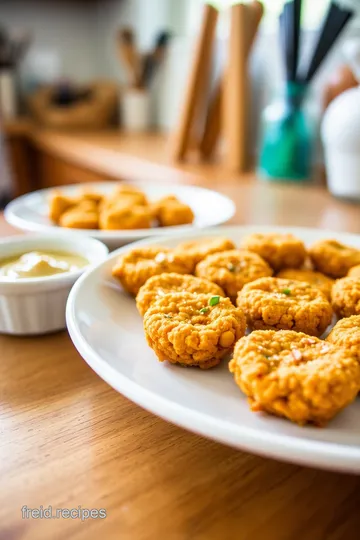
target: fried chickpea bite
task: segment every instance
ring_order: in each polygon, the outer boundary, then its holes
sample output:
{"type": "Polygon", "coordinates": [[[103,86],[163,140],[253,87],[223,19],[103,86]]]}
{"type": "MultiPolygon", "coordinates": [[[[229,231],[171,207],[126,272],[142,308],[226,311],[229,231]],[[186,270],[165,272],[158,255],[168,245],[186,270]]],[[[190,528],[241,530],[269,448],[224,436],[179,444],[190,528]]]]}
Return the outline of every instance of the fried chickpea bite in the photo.
{"type": "Polygon", "coordinates": [[[134,296],[138,294],[139,290],[150,277],[164,273],[189,274],[190,265],[186,258],[180,256],[170,249],[166,247],[153,245],[155,246],[150,246],[135,248],[120,256],[113,268],[112,273],[113,277],[119,280],[125,290],[134,296]]]}
{"type": "Polygon", "coordinates": [[[136,299],[137,307],[142,317],[154,302],[169,292],[186,292],[198,294],[209,294],[221,296],[225,296],[223,291],[219,286],[204,279],[195,277],[190,275],[182,275],[174,273],[163,273],[163,274],[151,277],[140,289],[136,299]]]}
{"type": "Polygon", "coordinates": [[[304,269],[286,269],[279,272],[276,277],[286,279],[296,280],[305,282],[320,289],[330,302],[331,296],[331,290],[334,283],[334,280],[328,277],[321,273],[310,270],[304,269]]]}
{"type": "Polygon", "coordinates": [[[335,312],[340,318],[347,317],[354,315],[360,315],[360,278],[345,277],[336,281],[332,289],[332,305],[335,312]]]}
{"type": "Polygon", "coordinates": [[[223,237],[210,237],[208,238],[204,238],[200,240],[181,242],[175,249],[175,251],[181,253],[186,253],[186,256],[192,259],[194,268],[202,260],[209,255],[216,253],[235,249],[235,244],[230,239],[223,237]]]}
{"type": "Polygon", "coordinates": [[[339,320],[325,340],[337,346],[342,347],[349,351],[360,361],[360,315],[356,315],[339,320]]]}
{"type": "Polygon", "coordinates": [[[99,216],[97,211],[89,200],[89,206],[83,207],[81,204],[77,206],[71,208],[61,215],[59,222],[59,225],[66,228],[87,229],[98,229],[99,223],[99,216]]]}
{"type": "Polygon", "coordinates": [[[216,253],[208,256],[197,265],[195,271],[196,276],[201,277],[218,284],[233,301],[236,299],[237,294],[246,284],[259,278],[272,275],[272,270],[269,266],[260,256],[245,250],[232,250],[216,253]]]}
{"type": "Polygon", "coordinates": [[[332,316],[331,305],[320,290],[303,282],[277,278],[262,278],[246,285],[238,295],[237,304],[245,312],[249,326],[255,330],[280,329],[293,330],[311,335],[320,336],[326,329],[331,322],[332,316]]]}
{"type": "Polygon", "coordinates": [[[78,199],[74,197],[65,196],[59,192],[55,192],[53,196],[52,196],[50,200],[49,211],[49,218],[56,223],[59,223],[60,217],[68,210],[73,207],[78,203],[78,199]]]}
{"type": "Polygon", "coordinates": [[[321,272],[334,278],[343,278],[353,266],[360,264],[360,250],[342,244],[336,240],[321,240],[312,245],[309,251],[310,256],[316,270],[321,272]]]}
{"type": "Polygon", "coordinates": [[[252,411],[262,411],[286,418],[301,425],[311,423],[320,426],[324,425],[340,411],[354,400],[360,388],[360,366],[356,359],[349,351],[305,334],[292,331],[257,331],[237,341],[233,359],[228,366],[234,375],[236,383],[247,396],[252,411]]]}
{"type": "Polygon", "coordinates": [[[109,230],[119,230],[124,229],[128,230],[133,229],[147,229],[151,227],[152,215],[146,206],[135,205],[131,206],[115,206],[117,205],[101,210],[99,225],[100,225],[100,229],[109,230]]]}
{"type": "Polygon", "coordinates": [[[277,234],[279,233],[267,234],[255,233],[244,238],[241,244],[241,247],[257,254],[263,258],[275,271],[279,271],[285,268],[298,268],[303,265],[306,257],[306,250],[303,242],[291,234],[277,234]]]}
{"type": "Polygon", "coordinates": [[[246,327],[245,318],[241,310],[233,306],[229,299],[209,294],[195,294],[187,293],[170,293],[159,299],[146,311],[144,318],[144,328],[147,341],[158,357],[160,361],[168,361],[174,364],[181,364],[187,366],[196,366],[202,369],[207,369],[217,365],[225,355],[231,352],[237,340],[244,335],[246,327]]]}
{"type": "Polygon", "coordinates": [[[349,277],[353,277],[360,278],[360,264],[349,269],[347,276],[349,277]]]}

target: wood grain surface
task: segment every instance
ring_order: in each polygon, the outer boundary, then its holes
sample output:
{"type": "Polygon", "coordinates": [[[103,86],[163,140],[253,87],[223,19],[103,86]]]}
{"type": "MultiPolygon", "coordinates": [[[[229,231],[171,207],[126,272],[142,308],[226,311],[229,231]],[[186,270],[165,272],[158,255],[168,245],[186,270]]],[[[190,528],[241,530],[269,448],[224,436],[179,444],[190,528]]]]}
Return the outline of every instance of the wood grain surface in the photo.
{"type": "MultiPolygon", "coordinates": [[[[39,338],[16,338],[0,336],[0,540],[87,540],[92,539],[157,540],[163,538],[167,540],[340,540],[357,538],[360,525],[360,478],[310,469],[265,459],[229,448],[187,432],[153,416],[118,394],[95,375],[74,349],[67,334],[63,333],[39,338]],[[107,519],[89,519],[82,523],[79,519],[22,519],[21,507],[35,508],[51,506],[55,508],[105,508],[107,519]]],[[[233,197],[237,204],[235,223],[306,225],[342,231],[360,232],[359,207],[332,199],[323,188],[262,184],[249,177],[226,183],[215,170],[204,178],[197,177],[199,183],[210,185],[233,197]]],[[[12,232],[0,219],[0,235],[12,232]]],[[[170,179],[176,181],[180,173],[178,168],[170,179]]]]}

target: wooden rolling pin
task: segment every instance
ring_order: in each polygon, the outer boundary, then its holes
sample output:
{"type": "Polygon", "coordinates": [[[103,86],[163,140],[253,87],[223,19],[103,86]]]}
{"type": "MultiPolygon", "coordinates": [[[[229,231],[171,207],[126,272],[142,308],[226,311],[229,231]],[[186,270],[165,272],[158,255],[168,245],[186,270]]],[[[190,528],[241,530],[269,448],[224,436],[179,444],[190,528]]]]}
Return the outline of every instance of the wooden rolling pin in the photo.
{"type": "MultiPolygon", "coordinates": [[[[213,155],[221,132],[222,124],[223,96],[223,91],[224,79],[220,79],[214,91],[210,104],[205,124],[204,134],[200,144],[200,151],[203,158],[208,159],[213,155]]],[[[257,33],[264,11],[263,4],[259,1],[255,0],[249,4],[245,5],[246,16],[248,31],[246,34],[246,63],[257,33]]]]}
{"type": "Polygon", "coordinates": [[[210,4],[205,4],[204,9],[201,28],[195,52],[184,102],[180,117],[178,128],[175,133],[172,142],[171,154],[173,159],[180,161],[184,159],[193,139],[198,119],[200,118],[205,94],[208,88],[211,69],[212,55],[218,17],[218,10],[210,4]]]}
{"type": "Polygon", "coordinates": [[[247,112],[246,106],[247,86],[246,78],[247,76],[247,63],[246,59],[247,55],[248,32],[247,23],[247,7],[243,4],[238,4],[231,7],[231,24],[228,55],[228,64],[225,73],[223,92],[223,127],[226,144],[226,148],[225,161],[226,167],[234,171],[242,171],[245,169],[246,157],[246,133],[245,120],[247,112]]]}

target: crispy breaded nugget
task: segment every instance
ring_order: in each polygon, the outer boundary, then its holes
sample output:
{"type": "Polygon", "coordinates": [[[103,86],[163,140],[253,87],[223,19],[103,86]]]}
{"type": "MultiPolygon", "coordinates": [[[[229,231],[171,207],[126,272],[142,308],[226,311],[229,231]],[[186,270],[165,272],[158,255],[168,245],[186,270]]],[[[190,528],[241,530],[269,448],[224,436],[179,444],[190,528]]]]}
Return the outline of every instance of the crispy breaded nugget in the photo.
{"type": "Polygon", "coordinates": [[[89,190],[83,190],[80,195],[80,200],[83,201],[91,201],[95,203],[97,205],[101,203],[104,197],[105,196],[101,193],[96,192],[89,190]]]}
{"type": "Polygon", "coordinates": [[[112,273],[115,278],[119,280],[125,290],[134,296],[138,294],[140,288],[150,277],[164,273],[169,273],[188,274],[191,268],[191,264],[183,257],[174,253],[174,251],[166,247],[153,245],[133,249],[120,256],[113,268],[112,273]]]}
{"type": "Polygon", "coordinates": [[[360,250],[342,244],[336,240],[322,240],[313,244],[309,250],[310,257],[316,269],[325,274],[335,278],[340,278],[346,276],[350,268],[360,263],[360,250]]]}
{"type": "Polygon", "coordinates": [[[306,250],[303,242],[291,234],[283,234],[275,233],[269,234],[255,233],[244,238],[241,243],[241,247],[257,254],[263,258],[275,271],[279,271],[285,268],[298,268],[303,265],[306,257],[306,250]]]}
{"type": "Polygon", "coordinates": [[[80,210],[85,211],[89,211],[98,212],[98,205],[95,200],[87,199],[81,199],[72,209],[80,210]]]}
{"type": "Polygon", "coordinates": [[[163,273],[163,274],[151,277],[140,289],[136,299],[137,307],[141,315],[144,315],[145,313],[153,303],[161,297],[170,292],[183,292],[209,294],[223,296],[225,296],[224,291],[217,285],[205,279],[199,278],[187,274],[182,275],[174,273],[163,273]]]}
{"type": "Polygon", "coordinates": [[[187,241],[179,244],[174,250],[180,254],[184,254],[193,260],[193,267],[206,257],[214,253],[231,250],[235,249],[235,244],[230,239],[218,236],[220,237],[210,237],[199,240],[187,241]]]}
{"type": "Polygon", "coordinates": [[[59,222],[60,226],[68,228],[85,229],[98,229],[99,223],[99,216],[97,210],[93,208],[93,203],[87,200],[88,207],[85,202],[85,207],[81,204],[77,206],[71,208],[61,215],[59,222]]]}
{"type": "Polygon", "coordinates": [[[254,330],[283,329],[293,330],[316,336],[320,336],[331,322],[332,316],[331,306],[323,293],[318,289],[304,282],[275,278],[262,278],[246,285],[238,295],[237,304],[245,312],[249,326],[254,330]]]}
{"type": "Polygon", "coordinates": [[[178,198],[174,195],[169,195],[159,199],[152,203],[151,204],[152,210],[154,215],[158,220],[160,212],[163,207],[170,203],[178,203],[180,202],[178,198]]]}
{"type": "Polygon", "coordinates": [[[314,271],[305,269],[286,269],[279,272],[276,277],[281,278],[302,281],[307,283],[320,289],[325,295],[330,302],[331,296],[331,290],[334,283],[334,280],[330,278],[319,272],[314,271]]]}
{"type": "Polygon", "coordinates": [[[100,214],[99,224],[101,229],[107,230],[136,229],[147,229],[151,227],[152,215],[147,206],[136,205],[128,206],[115,205],[110,207],[107,209],[103,209],[100,214]]]}
{"type": "Polygon", "coordinates": [[[140,193],[123,193],[125,194],[115,195],[113,194],[109,196],[103,198],[103,199],[99,206],[100,211],[112,210],[120,208],[126,208],[134,206],[146,206],[150,211],[150,207],[147,207],[147,202],[144,194],[140,193]]]}
{"type": "Polygon", "coordinates": [[[360,279],[360,264],[350,268],[350,270],[348,272],[347,277],[359,277],[360,279]]]}
{"type": "Polygon", "coordinates": [[[147,205],[148,203],[147,197],[143,191],[137,187],[129,184],[118,184],[112,194],[113,199],[120,199],[123,197],[131,197],[139,204],[147,205]]]}
{"type": "Polygon", "coordinates": [[[335,312],[340,318],[349,317],[353,315],[360,315],[360,278],[346,277],[336,281],[332,289],[332,305],[335,312]]]}
{"type": "Polygon", "coordinates": [[[263,411],[286,418],[301,425],[311,423],[320,426],[324,425],[340,411],[354,400],[360,388],[360,367],[358,361],[349,351],[305,334],[292,331],[256,331],[240,340],[236,345],[233,359],[229,365],[230,371],[234,374],[236,383],[248,397],[250,406],[253,411],[263,411]]]}
{"type": "Polygon", "coordinates": [[[111,209],[115,207],[127,207],[135,205],[148,206],[147,196],[140,190],[134,186],[129,185],[125,184],[118,184],[112,192],[106,196],[104,196],[100,206],[100,211],[111,209]]]}
{"type": "Polygon", "coordinates": [[[346,348],[349,351],[360,361],[360,315],[356,315],[339,320],[325,340],[335,345],[346,348]]]}
{"type": "Polygon", "coordinates": [[[78,198],[68,196],[64,195],[60,192],[55,192],[50,200],[49,211],[49,215],[50,219],[56,223],[59,223],[60,218],[64,212],[78,204],[79,200],[78,198]]]}
{"type": "Polygon", "coordinates": [[[174,195],[169,195],[154,202],[151,206],[153,215],[158,221],[160,226],[166,227],[167,226],[173,226],[191,224],[194,219],[194,214],[190,206],[182,202],[174,195]]]}
{"type": "Polygon", "coordinates": [[[229,299],[209,294],[175,293],[169,293],[155,302],[146,312],[144,318],[144,328],[147,341],[160,360],[188,366],[197,366],[203,369],[207,369],[218,364],[222,358],[232,350],[236,341],[244,335],[246,327],[245,318],[241,310],[233,306],[229,299]]]}
{"type": "Polygon", "coordinates": [[[196,266],[195,273],[198,277],[202,277],[217,284],[222,287],[226,294],[235,302],[237,293],[242,289],[244,285],[261,277],[271,276],[273,272],[267,263],[258,255],[245,250],[231,250],[210,255],[203,260],[196,266]]]}
{"type": "Polygon", "coordinates": [[[167,227],[183,225],[189,224],[193,223],[195,217],[191,207],[187,205],[180,202],[172,201],[161,207],[157,213],[157,218],[161,227],[167,227]]]}

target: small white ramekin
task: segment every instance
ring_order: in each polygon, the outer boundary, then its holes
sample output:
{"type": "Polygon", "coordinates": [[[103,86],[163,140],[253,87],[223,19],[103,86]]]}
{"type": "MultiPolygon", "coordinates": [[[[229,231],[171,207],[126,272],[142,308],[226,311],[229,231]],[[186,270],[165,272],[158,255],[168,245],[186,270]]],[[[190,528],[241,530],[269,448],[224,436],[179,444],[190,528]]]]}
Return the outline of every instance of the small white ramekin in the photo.
{"type": "Polygon", "coordinates": [[[66,328],[65,313],[67,299],[72,286],[82,273],[90,267],[104,260],[108,254],[108,248],[97,240],[75,234],[66,233],[57,235],[25,235],[5,238],[0,240],[0,260],[22,253],[38,250],[62,251],[77,254],[89,260],[89,266],[73,271],[46,277],[12,280],[0,276],[0,333],[18,335],[38,335],[58,331],[66,328]]]}

